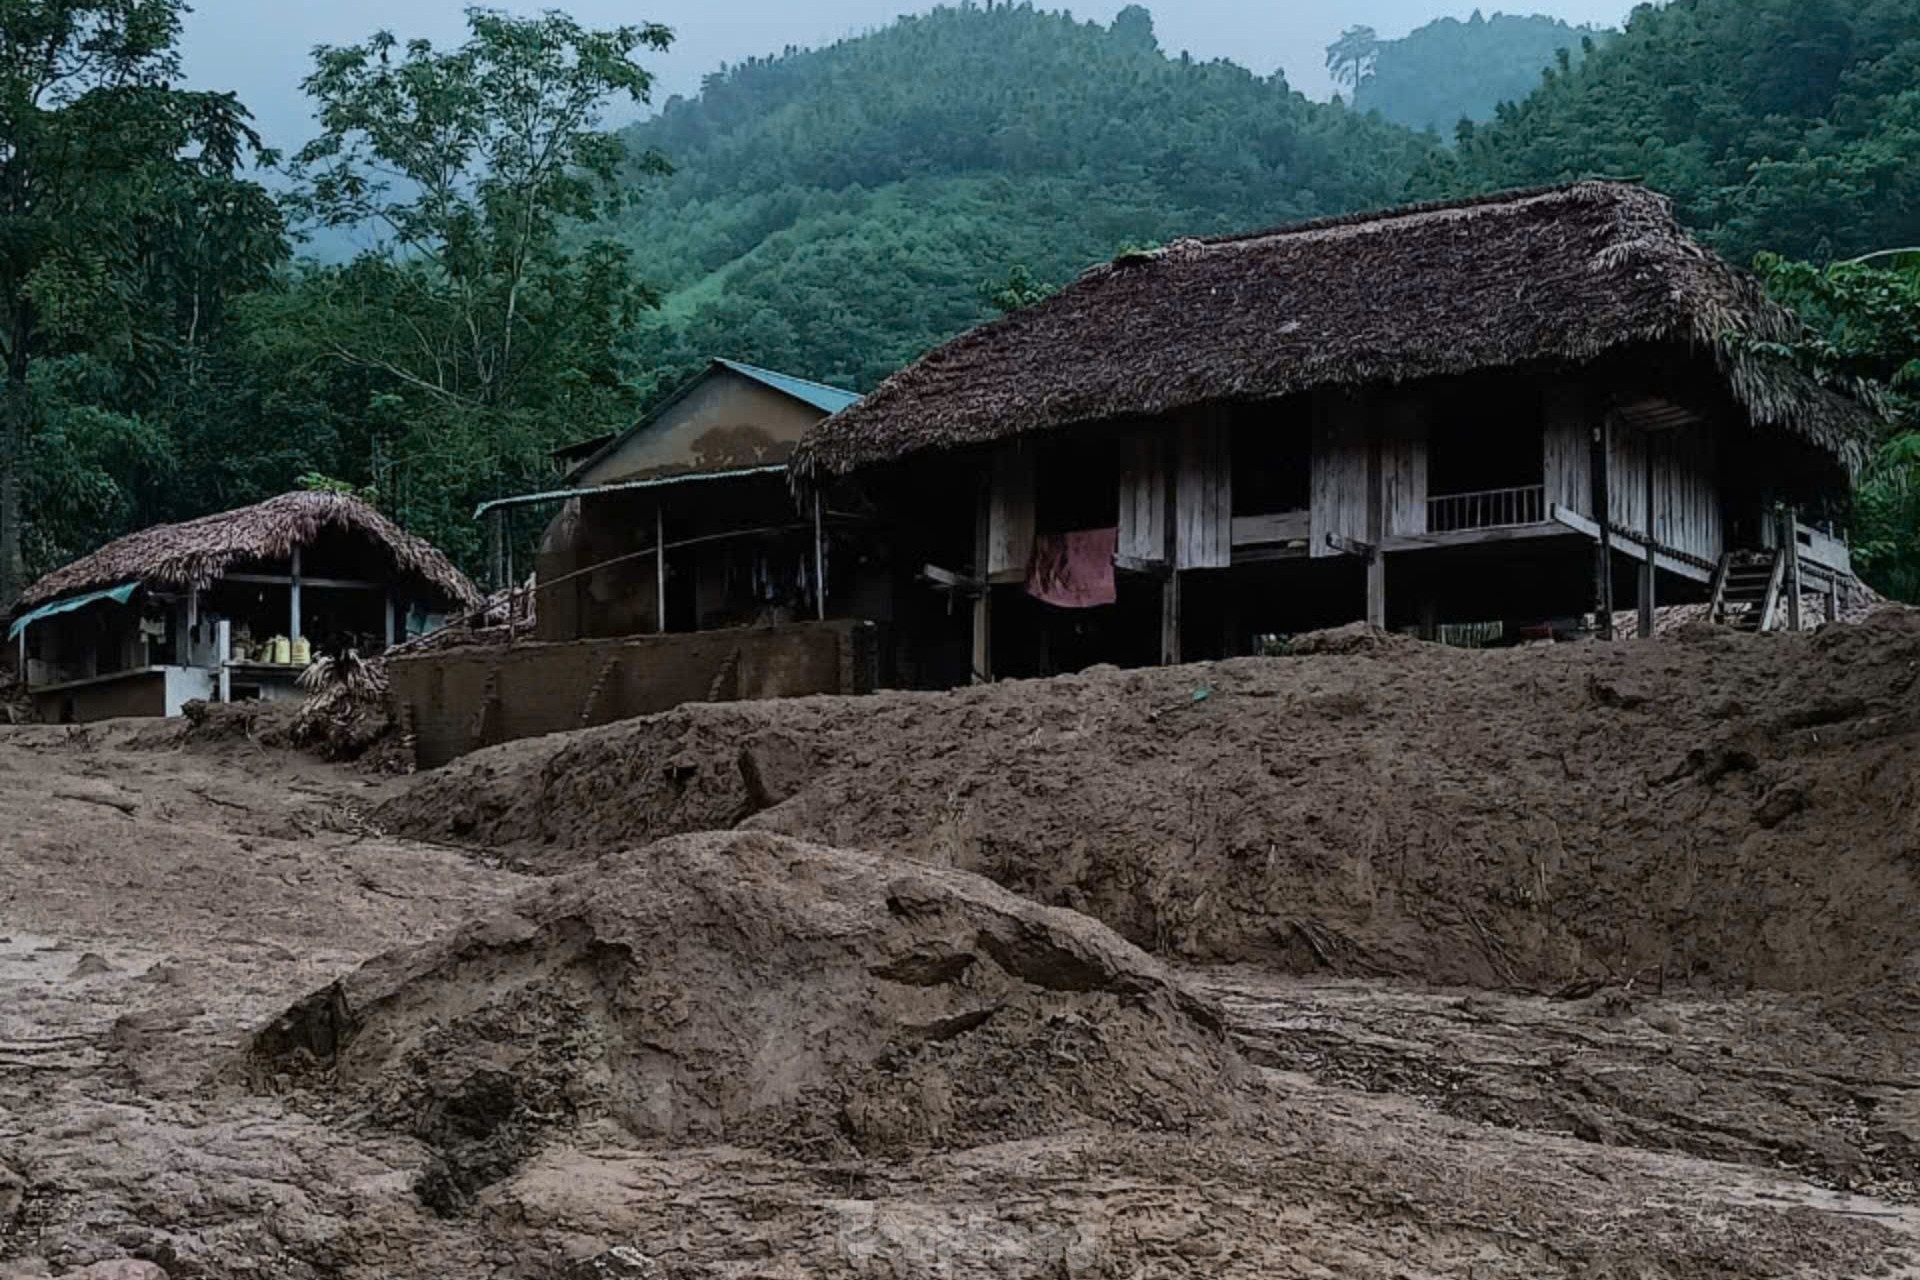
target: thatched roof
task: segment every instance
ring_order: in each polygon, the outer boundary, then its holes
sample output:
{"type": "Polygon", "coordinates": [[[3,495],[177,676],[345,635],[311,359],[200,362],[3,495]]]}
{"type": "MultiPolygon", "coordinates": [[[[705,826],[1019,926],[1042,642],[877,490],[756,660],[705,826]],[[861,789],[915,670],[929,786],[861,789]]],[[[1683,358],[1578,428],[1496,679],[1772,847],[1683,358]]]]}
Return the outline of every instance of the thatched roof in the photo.
{"type": "Polygon", "coordinates": [[[1876,423],[1861,404],[1817,386],[1780,356],[1754,346],[1791,340],[1800,331],[1793,315],[1766,300],[1758,284],[1697,244],[1679,225],[1665,199],[1634,184],[1590,183],[1322,221],[1241,236],[1181,242],[1094,268],[1055,296],[941,346],[805,436],[792,464],[799,477],[838,474],[919,451],[979,444],[1025,432],[1170,412],[1213,401],[1267,399],[1322,387],[1396,383],[1493,369],[1588,362],[1629,345],[1678,343],[1711,355],[1726,385],[1754,423],[1785,427],[1855,467],[1864,457],[1876,423]]]}
{"type": "Polygon", "coordinates": [[[66,597],[134,580],[150,587],[206,588],[227,572],[253,562],[286,560],[295,546],[307,546],[329,530],[358,535],[380,544],[390,556],[396,572],[430,588],[451,605],[472,609],[482,602],[472,583],[435,546],[403,530],[364,501],[330,492],[292,492],[249,507],[173,525],[156,526],[121,538],[35,582],[14,605],[16,613],[66,597]]]}

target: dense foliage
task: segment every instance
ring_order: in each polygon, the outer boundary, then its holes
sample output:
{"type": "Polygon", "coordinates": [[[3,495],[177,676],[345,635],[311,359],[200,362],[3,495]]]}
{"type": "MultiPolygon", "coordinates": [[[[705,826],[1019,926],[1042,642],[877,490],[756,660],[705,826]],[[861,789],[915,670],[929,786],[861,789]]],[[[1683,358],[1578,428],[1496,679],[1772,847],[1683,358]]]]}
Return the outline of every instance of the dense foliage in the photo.
{"type": "Polygon", "coordinates": [[[1855,514],[1855,557],[1862,572],[1884,591],[1900,599],[1920,601],[1920,249],[1889,252],[1824,268],[1763,254],[1758,265],[1774,297],[1796,308],[1809,321],[1810,337],[1793,352],[1816,377],[1850,391],[1861,392],[1880,401],[1893,425],[1889,436],[1858,485],[1855,514]]]}
{"type": "Polygon", "coordinates": [[[1625,31],[1575,70],[1551,70],[1541,88],[1521,105],[1501,108],[1489,127],[1462,129],[1457,151],[1435,155],[1417,186],[1424,195],[1535,185],[1594,175],[1631,176],[1675,197],[1684,219],[1735,261],[1747,262],[1763,250],[1820,262],[1920,242],[1920,5],[1911,0],[1678,0],[1636,10],[1625,31]]]}
{"type": "Polygon", "coordinates": [[[1489,19],[1476,9],[1469,19],[1442,18],[1417,29],[1399,40],[1378,40],[1370,28],[1353,28],[1328,50],[1331,63],[1356,70],[1348,79],[1354,108],[1415,128],[1451,134],[1460,120],[1487,121],[1501,102],[1520,102],[1540,86],[1543,70],[1558,66],[1563,72],[1583,61],[1588,51],[1608,35],[1546,16],[1495,14],[1489,19]]]}
{"type": "Polygon", "coordinates": [[[943,8],[834,47],[748,63],[711,76],[698,100],[676,100],[629,136],[636,147],[666,154],[679,171],[621,224],[622,236],[669,291],[664,311],[640,336],[641,364],[685,372],[716,352],[865,389],[935,343],[992,314],[981,287],[1022,263],[1040,280],[1058,284],[1123,247],[1393,203],[1433,143],[1400,128],[1307,100],[1279,78],[1164,54],[1145,10],[1131,7],[1108,27],[1017,6],[943,8]]]}
{"type": "Polygon", "coordinates": [[[249,154],[259,150],[245,111],[231,96],[174,90],[181,0],[0,0],[0,453],[0,599],[12,600],[27,573],[92,544],[101,528],[137,522],[171,468],[173,435],[142,412],[158,400],[187,405],[205,396],[205,354],[222,329],[229,295],[260,284],[284,254],[280,214],[261,187],[238,176],[249,154]]]}

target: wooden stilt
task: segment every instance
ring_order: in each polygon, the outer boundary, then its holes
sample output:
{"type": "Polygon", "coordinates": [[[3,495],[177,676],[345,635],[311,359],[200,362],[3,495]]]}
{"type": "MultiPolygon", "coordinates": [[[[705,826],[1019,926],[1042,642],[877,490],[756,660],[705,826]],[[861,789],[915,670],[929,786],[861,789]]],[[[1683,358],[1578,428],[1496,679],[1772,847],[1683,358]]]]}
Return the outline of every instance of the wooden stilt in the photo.
{"type": "Polygon", "coordinates": [[[817,490],[813,499],[814,544],[816,611],[817,620],[824,621],[827,615],[826,594],[826,552],[824,530],[822,498],[817,490]]]}
{"type": "Polygon", "coordinates": [[[1162,581],[1161,663],[1167,666],[1179,665],[1182,661],[1182,639],[1181,574],[1179,570],[1170,568],[1162,581]]]}
{"type": "MultiPolygon", "coordinates": [[[[1640,567],[1637,597],[1638,607],[1638,636],[1643,639],[1651,639],[1655,632],[1657,603],[1656,599],[1657,579],[1656,556],[1649,550],[1646,560],[1640,567]]],[[[1650,550],[1658,544],[1655,510],[1655,484],[1654,439],[1649,433],[1645,438],[1646,540],[1650,550]]]]}
{"type": "Polygon", "coordinates": [[[302,549],[296,545],[291,553],[290,608],[290,629],[288,637],[289,643],[303,635],[302,581],[302,549]]]}
{"type": "Polygon", "coordinates": [[[1383,492],[1383,445],[1380,424],[1373,401],[1366,401],[1370,420],[1369,437],[1367,516],[1368,541],[1372,545],[1367,562],[1366,593],[1366,620],[1370,626],[1384,630],[1387,624],[1386,567],[1383,548],[1386,523],[1383,492]]]}
{"type": "Polygon", "coordinates": [[[667,611],[667,588],[666,549],[664,531],[664,503],[656,505],[656,629],[658,634],[665,634],[668,628],[667,611]]]}
{"type": "Polygon", "coordinates": [[[1803,581],[1798,550],[1798,522],[1794,510],[1789,507],[1782,510],[1780,521],[1780,535],[1786,559],[1786,573],[1788,624],[1790,630],[1797,632],[1803,629],[1803,581]]]}
{"type": "Polygon", "coordinates": [[[981,476],[977,500],[974,572],[979,583],[974,601],[972,627],[972,683],[988,684],[993,682],[991,643],[992,639],[992,587],[987,571],[990,554],[991,530],[991,483],[990,469],[981,476]]]}
{"type": "Polygon", "coordinates": [[[505,526],[504,521],[505,513],[504,508],[495,508],[490,514],[491,547],[490,552],[490,574],[491,586],[496,590],[504,589],[507,583],[505,526]]]}
{"type": "Polygon", "coordinates": [[[1609,479],[1612,424],[1611,414],[1603,415],[1595,429],[1592,475],[1594,518],[1600,532],[1596,554],[1595,592],[1597,632],[1602,639],[1614,639],[1614,604],[1609,479]]]}

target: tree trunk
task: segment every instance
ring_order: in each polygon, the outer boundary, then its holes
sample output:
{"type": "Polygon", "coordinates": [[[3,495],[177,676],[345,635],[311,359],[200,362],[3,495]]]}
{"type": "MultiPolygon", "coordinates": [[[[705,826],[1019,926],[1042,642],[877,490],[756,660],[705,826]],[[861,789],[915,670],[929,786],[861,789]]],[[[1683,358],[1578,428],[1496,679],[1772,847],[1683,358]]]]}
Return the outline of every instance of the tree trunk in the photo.
{"type": "Polygon", "coordinates": [[[26,381],[24,352],[16,354],[0,392],[0,610],[9,610],[25,586],[21,539],[22,527],[21,472],[29,430],[30,403],[26,381]]]}

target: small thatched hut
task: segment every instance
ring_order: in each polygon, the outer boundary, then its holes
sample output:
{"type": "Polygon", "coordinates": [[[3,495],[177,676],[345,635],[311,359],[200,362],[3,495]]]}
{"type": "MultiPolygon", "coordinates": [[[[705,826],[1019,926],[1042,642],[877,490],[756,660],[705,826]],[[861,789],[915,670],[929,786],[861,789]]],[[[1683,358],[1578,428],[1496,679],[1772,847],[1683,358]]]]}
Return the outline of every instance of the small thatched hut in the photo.
{"type": "Polygon", "coordinates": [[[43,717],[60,723],[127,715],[172,715],[193,698],[287,696],[313,647],[352,645],[368,653],[433,627],[446,615],[479,607],[480,597],[468,579],[436,548],[403,530],[358,498],[327,492],[297,492],[234,511],[132,533],[37,581],[15,602],[9,636],[19,644],[20,667],[43,717]]]}
{"type": "MultiPolygon", "coordinates": [[[[1723,590],[1728,553],[1775,548],[1781,504],[1815,525],[1844,517],[1850,480],[1877,427],[1865,406],[1815,384],[1776,353],[1798,324],[1754,283],[1687,236],[1664,199],[1633,184],[1591,182],[1168,245],[1097,267],[1050,299],[946,343],[806,435],[792,460],[796,482],[815,491],[853,489],[896,514],[895,545],[911,543],[936,584],[974,598],[972,637],[946,637],[980,678],[1082,664],[1244,652],[1262,636],[1366,617],[1384,626],[1610,617],[1613,590],[1703,600],[1723,590]],[[1093,562],[1109,546],[1118,576],[1093,562]]],[[[1847,572],[1844,545],[1795,525],[1812,574],[1847,572]]]]}

